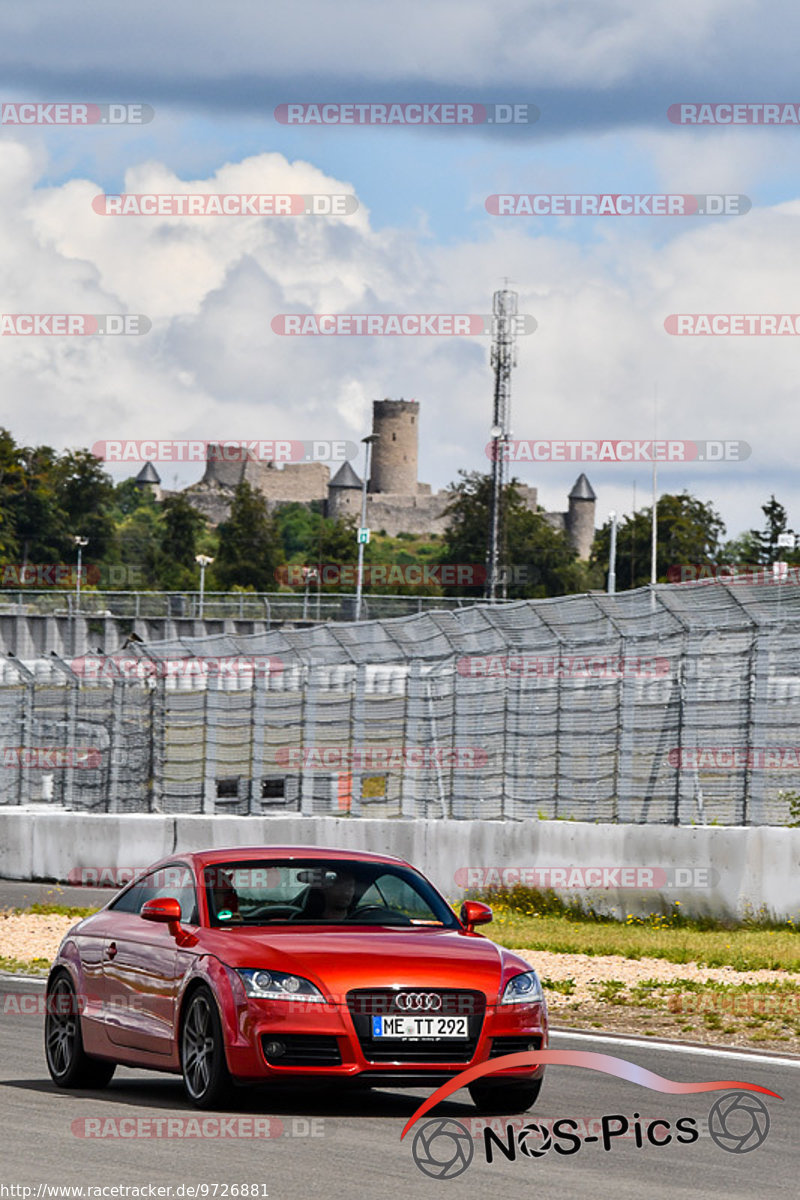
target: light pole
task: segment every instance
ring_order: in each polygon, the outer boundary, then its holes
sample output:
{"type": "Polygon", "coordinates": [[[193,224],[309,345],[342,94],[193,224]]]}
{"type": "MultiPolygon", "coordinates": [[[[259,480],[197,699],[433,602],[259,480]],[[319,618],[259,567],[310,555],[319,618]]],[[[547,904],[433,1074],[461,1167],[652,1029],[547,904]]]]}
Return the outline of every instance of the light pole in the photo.
{"type": "Polygon", "coordinates": [[[204,589],[205,569],[214,562],[214,558],[206,555],[201,554],[195,556],[195,560],[200,566],[200,587],[199,610],[199,619],[203,620],[204,598],[204,589]]]}
{"type": "Polygon", "coordinates": [[[615,511],[611,511],[609,514],[611,521],[609,563],[608,582],[607,589],[608,594],[614,594],[616,582],[616,551],[617,529],[617,515],[615,511]]]}
{"type": "Polygon", "coordinates": [[[361,524],[358,534],[358,555],[355,615],[354,620],[359,622],[361,614],[364,548],[369,535],[366,525],[367,488],[370,466],[370,449],[372,444],[379,439],[379,435],[375,434],[361,439],[365,446],[365,463],[362,484],[361,524]]]}
{"type": "Polygon", "coordinates": [[[318,572],[316,568],[307,568],[304,568],[304,579],[305,583],[303,611],[303,620],[307,620],[308,597],[310,582],[318,580],[318,572]]]}
{"type": "Polygon", "coordinates": [[[82,558],[82,551],[84,547],[88,545],[89,538],[77,535],[73,535],[73,540],[77,548],[77,567],[76,590],[76,614],[80,608],[81,582],[82,558]]]}

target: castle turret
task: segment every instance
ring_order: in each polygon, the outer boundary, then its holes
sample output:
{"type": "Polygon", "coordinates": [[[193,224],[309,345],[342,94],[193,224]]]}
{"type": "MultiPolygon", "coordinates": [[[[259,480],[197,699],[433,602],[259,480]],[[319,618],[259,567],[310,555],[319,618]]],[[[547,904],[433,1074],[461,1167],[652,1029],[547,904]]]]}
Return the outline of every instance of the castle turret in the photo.
{"type": "Polygon", "coordinates": [[[152,463],[148,461],[144,465],[134,480],[134,484],[138,490],[142,491],[149,490],[156,500],[161,500],[161,481],[159,476],[152,463]]]}
{"type": "Polygon", "coordinates": [[[577,552],[579,558],[585,560],[589,558],[594,540],[596,495],[585,473],[581,473],[569,494],[568,501],[568,511],[566,515],[566,530],[570,543],[577,552]]]}
{"type": "Polygon", "coordinates": [[[333,519],[355,515],[360,515],[362,487],[362,481],[354,471],[349,461],[345,461],[328,486],[327,516],[333,519]]]}
{"type": "Polygon", "coordinates": [[[412,496],[417,494],[418,446],[418,427],[419,405],[416,401],[386,400],[373,402],[373,433],[380,439],[373,443],[370,476],[368,487],[371,493],[387,493],[412,496]]]}

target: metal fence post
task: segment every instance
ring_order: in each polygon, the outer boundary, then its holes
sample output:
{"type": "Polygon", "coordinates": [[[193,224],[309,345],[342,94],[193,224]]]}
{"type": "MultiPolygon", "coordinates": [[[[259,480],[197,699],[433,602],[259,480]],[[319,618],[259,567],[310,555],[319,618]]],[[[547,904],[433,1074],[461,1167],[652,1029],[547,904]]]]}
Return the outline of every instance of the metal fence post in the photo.
{"type": "MultiPolygon", "coordinates": [[[[421,661],[415,657],[410,663],[406,676],[406,687],[403,742],[404,746],[419,746],[421,675],[421,661]]],[[[401,784],[401,816],[413,818],[416,814],[416,803],[417,795],[415,770],[404,766],[401,784]]]]}
{"type": "MultiPolygon", "coordinates": [[[[67,710],[67,746],[74,748],[77,717],[78,698],[80,683],[79,677],[61,657],[51,650],[50,655],[55,667],[65,675],[69,692],[67,710]]],[[[71,811],[74,807],[74,790],[75,777],[73,769],[68,769],[64,785],[63,802],[66,810],[71,811]]]]}
{"type": "Polygon", "coordinates": [[[21,805],[26,803],[26,794],[29,790],[29,770],[28,761],[31,742],[35,701],[35,675],[12,654],[8,654],[8,661],[18,672],[22,678],[24,686],[21,720],[21,745],[22,761],[18,764],[17,789],[18,796],[17,803],[21,805]]]}
{"type": "MultiPolygon", "coordinates": [[[[360,759],[365,746],[366,706],[366,664],[362,662],[357,665],[354,680],[354,691],[352,701],[352,715],[350,723],[351,748],[360,759]]],[[[350,814],[354,817],[361,817],[361,807],[364,769],[363,764],[350,770],[351,787],[351,801],[350,814]]]]}
{"type": "Polygon", "coordinates": [[[301,813],[305,816],[313,815],[314,807],[314,769],[308,765],[306,751],[309,745],[313,746],[313,740],[309,744],[309,738],[313,739],[316,735],[316,719],[317,699],[314,676],[315,672],[313,666],[304,662],[302,667],[305,678],[305,685],[302,690],[304,699],[301,717],[301,741],[302,745],[301,772],[301,813]]]}

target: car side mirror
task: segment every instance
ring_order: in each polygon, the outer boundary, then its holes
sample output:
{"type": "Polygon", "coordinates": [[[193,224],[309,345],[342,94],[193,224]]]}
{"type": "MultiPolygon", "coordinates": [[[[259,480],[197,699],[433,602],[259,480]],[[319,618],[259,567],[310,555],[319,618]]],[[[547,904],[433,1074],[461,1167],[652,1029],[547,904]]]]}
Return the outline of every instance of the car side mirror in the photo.
{"type": "Polygon", "coordinates": [[[493,919],[493,913],[491,907],[481,902],[468,900],[463,903],[460,913],[460,920],[470,934],[474,931],[475,926],[490,923],[493,919]]]}
{"type": "Polygon", "coordinates": [[[173,897],[158,897],[146,901],[139,912],[142,919],[156,923],[172,925],[178,925],[181,918],[181,907],[179,901],[173,897]]]}

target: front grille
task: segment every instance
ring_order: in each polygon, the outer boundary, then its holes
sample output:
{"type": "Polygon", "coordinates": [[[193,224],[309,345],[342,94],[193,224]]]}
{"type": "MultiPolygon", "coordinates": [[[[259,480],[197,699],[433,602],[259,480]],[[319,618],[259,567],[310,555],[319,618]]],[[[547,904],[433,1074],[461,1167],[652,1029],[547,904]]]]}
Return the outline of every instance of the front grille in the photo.
{"type": "Polygon", "coordinates": [[[540,1035],[524,1035],[493,1037],[490,1048],[489,1058],[496,1058],[504,1055],[541,1049],[542,1039],[540,1035]]]}
{"type": "Polygon", "coordinates": [[[480,1035],[486,1004],[484,993],[474,991],[410,986],[396,989],[362,989],[348,993],[347,1002],[363,1054],[367,1061],[375,1063],[461,1063],[470,1061],[474,1055],[480,1035]],[[373,1039],[371,1019],[373,1015],[406,1015],[406,1011],[397,1005],[397,996],[410,992],[434,993],[441,999],[441,1008],[421,1010],[417,1015],[468,1016],[468,1037],[463,1040],[449,1040],[435,1041],[403,1039],[373,1039]]]}
{"type": "Polygon", "coordinates": [[[280,1035],[262,1034],[261,1041],[264,1058],[270,1065],[279,1067],[300,1066],[331,1066],[340,1065],[342,1061],[338,1039],[334,1036],[285,1034],[280,1035]],[[267,1049],[272,1042],[281,1044],[284,1048],[284,1053],[277,1054],[267,1049]]]}

